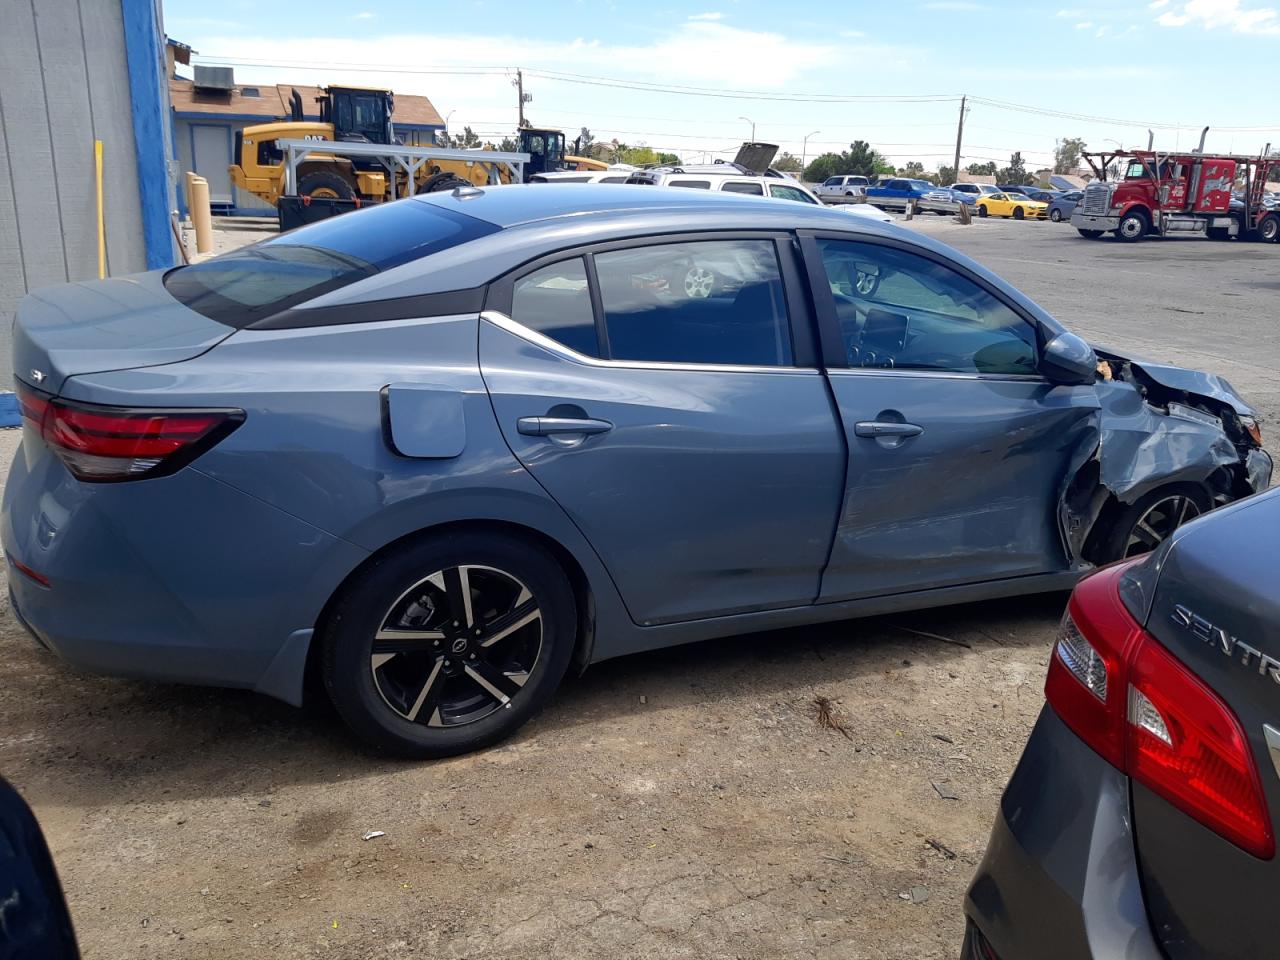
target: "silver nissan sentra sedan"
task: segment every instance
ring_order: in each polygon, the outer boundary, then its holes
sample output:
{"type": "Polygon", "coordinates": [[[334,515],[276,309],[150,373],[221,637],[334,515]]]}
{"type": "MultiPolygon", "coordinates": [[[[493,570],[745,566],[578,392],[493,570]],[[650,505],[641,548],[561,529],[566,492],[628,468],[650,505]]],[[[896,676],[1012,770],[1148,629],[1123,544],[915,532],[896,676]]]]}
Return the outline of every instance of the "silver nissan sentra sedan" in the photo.
{"type": "Polygon", "coordinates": [[[105,673],[248,688],[297,704],[315,675],[355,733],[387,752],[426,758],[477,749],[513,732],[548,700],[565,674],[606,658],[714,636],[1068,587],[1093,566],[1154,548],[1184,520],[1267,486],[1271,470],[1254,412],[1221,378],[1094,349],[1008,284],[946,246],[896,227],[810,206],[716,193],[583,184],[579,186],[470,188],[410,198],[308,226],[196,265],[36,292],[19,307],[13,343],[25,435],[4,493],[2,528],[14,611],[41,643],[73,663],[105,673]]]}

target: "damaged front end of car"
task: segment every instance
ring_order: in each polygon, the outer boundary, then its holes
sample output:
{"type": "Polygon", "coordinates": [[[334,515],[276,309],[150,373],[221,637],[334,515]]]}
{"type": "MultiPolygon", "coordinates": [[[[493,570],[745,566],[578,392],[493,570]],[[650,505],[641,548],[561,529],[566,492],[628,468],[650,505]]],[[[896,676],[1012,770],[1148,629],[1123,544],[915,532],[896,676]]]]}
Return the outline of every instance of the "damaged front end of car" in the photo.
{"type": "Polygon", "coordinates": [[[1224,378],[1162,363],[1141,361],[1098,348],[1099,377],[1096,386],[1100,406],[1094,438],[1082,444],[1060,501],[1059,521],[1070,560],[1082,568],[1119,559],[1106,553],[1107,533],[1125,509],[1153,491],[1184,483],[1201,488],[1213,508],[1266,489],[1270,482],[1273,460],[1263,449],[1258,415],[1224,378]]]}

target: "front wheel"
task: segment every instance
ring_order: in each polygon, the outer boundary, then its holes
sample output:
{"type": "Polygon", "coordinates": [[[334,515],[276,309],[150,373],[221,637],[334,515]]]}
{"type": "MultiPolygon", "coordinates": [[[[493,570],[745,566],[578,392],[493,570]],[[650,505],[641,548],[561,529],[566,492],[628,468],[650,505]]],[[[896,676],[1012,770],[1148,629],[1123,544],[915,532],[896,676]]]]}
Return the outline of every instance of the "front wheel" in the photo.
{"type": "Polygon", "coordinates": [[[356,196],[356,191],[352,184],[341,175],[332,171],[321,170],[311,172],[300,178],[297,185],[297,196],[315,199],[353,200],[356,196]]]}
{"type": "Polygon", "coordinates": [[[1103,235],[1105,231],[1078,228],[1078,232],[1083,238],[1094,240],[1100,239],[1103,235]]]}
{"type": "Polygon", "coordinates": [[[357,735],[377,749],[398,756],[421,759],[444,757],[483,748],[511,735],[546,703],[567,671],[576,636],[576,611],[572,590],[557,561],[537,544],[490,533],[464,532],[422,536],[376,559],[341,590],[319,634],[324,684],[340,715],[357,735]]]}
{"type": "Polygon", "coordinates": [[[1139,210],[1132,210],[1121,217],[1116,233],[1117,238],[1124,242],[1131,243],[1140,241],[1145,237],[1150,228],[1150,223],[1145,213],[1139,210]]]}
{"type": "Polygon", "coordinates": [[[1015,207],[1012,215],[1015,220],[1020,220],[1024,219],[1024,212],[1023,208],[1019,207],[1015,207]]]}
{"type": "Polygon", "coordinates": [[[988,208],[984,205],[978,205],[978,213],[979,217],[984,218],[988,217],[988,208]]]}
{"type": "Polygon", "coordinates": [[[1154,550],[1170,536],[1177,528],[1211,509],[1211,503],[1203,488],[1188,484],[1179,484],[1152,491],[1133,503],[1122,508],[1114,514],[1098,550],[1098,562],[1107,563],[1137,556],[1154,550]]]}
{"type": "Polygon", "coordinates": [[[1062,212],[1058,209],[1051,209],[1049,216],[1050,220],[1056,223],[1061,222],[1063,218],[1062,212]]]}
{"type": "Polygon", "coordinates": [[[1265,242],[1276,242],[1280,237],[1280,214],[1274,213],[1270,213],[1263,217],[1259,223],[1257,229],[1257,236],[1260,241],[1265,242]]]}
{"type": "Polygon", "coordinates": [[[1229,229],[1221,227],[1211,227],[1206,230],[1207,239],[1219,241],[1229,240],[1231,236],[1229,229]]]}

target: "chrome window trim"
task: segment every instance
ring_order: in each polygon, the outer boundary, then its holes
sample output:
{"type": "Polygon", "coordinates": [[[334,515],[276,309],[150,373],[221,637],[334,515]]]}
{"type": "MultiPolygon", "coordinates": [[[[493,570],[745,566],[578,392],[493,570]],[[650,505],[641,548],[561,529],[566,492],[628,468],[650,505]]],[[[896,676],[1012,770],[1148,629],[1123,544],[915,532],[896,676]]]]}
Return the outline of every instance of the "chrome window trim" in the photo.
{"type": "Polygon", "coordinates": [[[762,373],[792,375],[799,374],[807,376],[819,375],[820,371],[814,367],[736,365],[602,359],[581,354],[556,340],[523,325],[504,313],[494,310],[487,310],[480,313],[480,318],[528,342],[555,354],[563,359],[586,366],[603,369],[623,369],[693,371],[729,373],[762,373]]]}
{"type": "Polygon", "coordinates": [[[827,371],[828,376],[835,377],[872,375],[878,376],[973,380],[1049,383],[1043,376],[1035,374],[995,374],[929,369],[848,367],[846,368],[832,368],[827,371]]]}

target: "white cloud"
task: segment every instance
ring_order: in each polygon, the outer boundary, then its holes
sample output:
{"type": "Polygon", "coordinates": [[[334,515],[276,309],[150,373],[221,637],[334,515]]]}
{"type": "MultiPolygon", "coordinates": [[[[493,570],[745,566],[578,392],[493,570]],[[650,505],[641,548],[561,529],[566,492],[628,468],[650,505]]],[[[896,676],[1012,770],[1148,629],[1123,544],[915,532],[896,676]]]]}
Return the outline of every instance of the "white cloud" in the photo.
{"type": "Polygon", "coordinates": [[[1091,21],[1083,21],[1075,24],[1075,29],[1081,30],[1090,28],[1094,26],[1094,23],[1091,21]]]}
{"type": "Polygon", "coordinates": [[[1182,27],[1192,23],[1208,30],[1225,28],[1237,33],[1268,35],[1280,35],[1280,13],[1275,8],[1247,6],[1241,0],[1190,0],[1161,14],[1157,19],[1158,24],[1168,27],[1182,27]]]}
{"type": "Polygon", "coordinates": [[[705,12],[691,15],[687,19],[690,21],[718,21],[723,19],[725,15],[720,12],[705,12]]]}
{"type": "Polygon", "coordinates": [[[1107,25],[1102,25],[1096,32],[1095,37],[1100,39],[1106,36],[1108,29],[1107,25]]]}
{"type": "Polygon", "coordinates": [[[864,31],[849,29],[847,30],[842,30],[838,33],[840,37],[848,39],[856,39],[865,37],[866,35],[864,31]]]}
{"type": "Polygon", "coordinates": [[[978,12],[990,9],[986,5],[968,0],[932,0],[921,5],[923,9],[933,11],[956,12],[978,12]]]}
{"type": "Polygon", "coordinates": [[[1153,0],[1147,5],[1151,9],[1159,9],[1167,6],[1170,2],[1170,0],[1153,0]]]}
{"type": "Polygon", "coordinates": [[[375,18],[376,14],[370,11],[363,11],[354,15],[354,19],[367,20],[375,18]]]}

